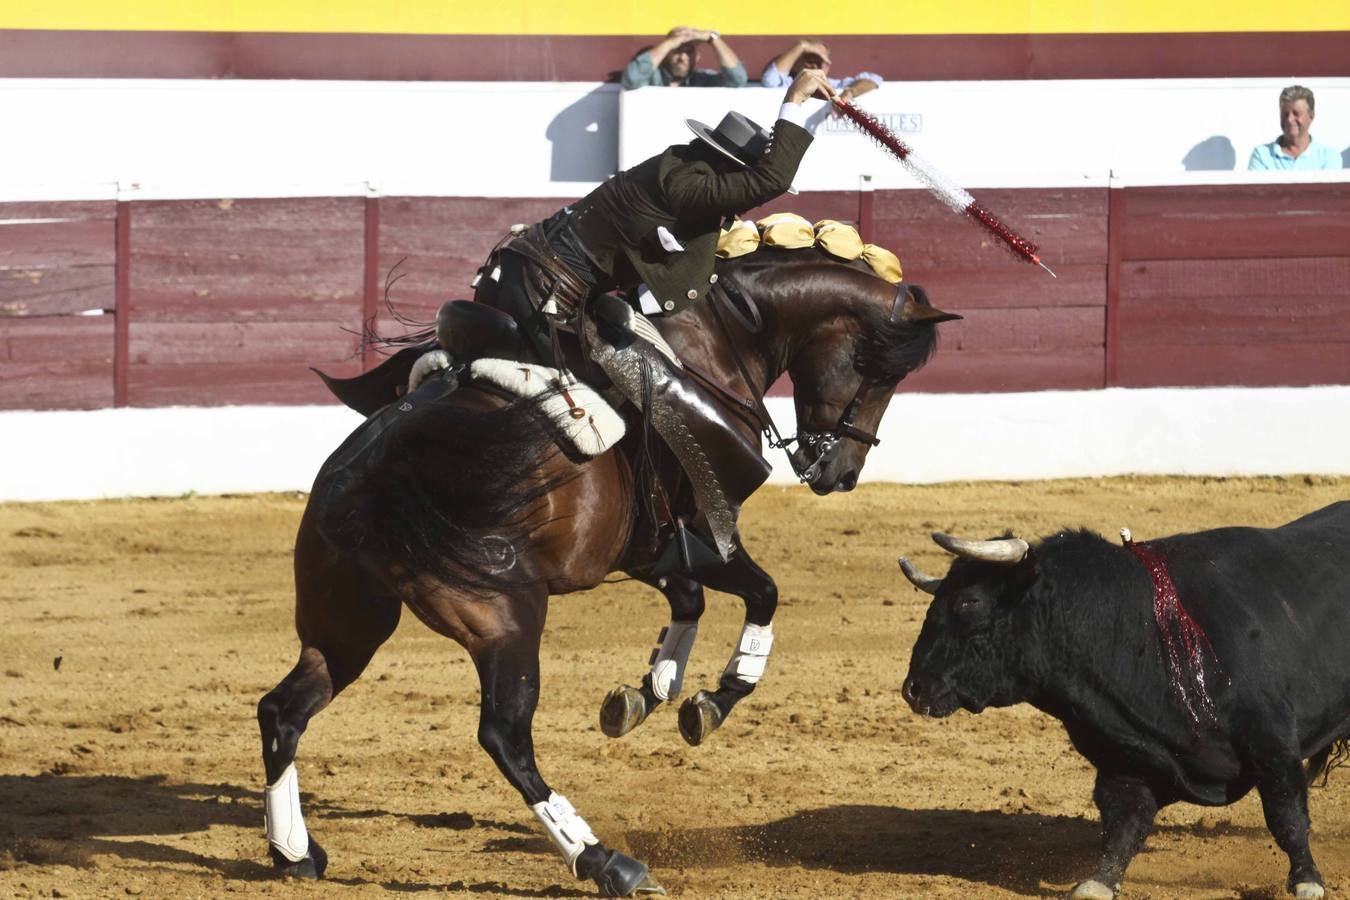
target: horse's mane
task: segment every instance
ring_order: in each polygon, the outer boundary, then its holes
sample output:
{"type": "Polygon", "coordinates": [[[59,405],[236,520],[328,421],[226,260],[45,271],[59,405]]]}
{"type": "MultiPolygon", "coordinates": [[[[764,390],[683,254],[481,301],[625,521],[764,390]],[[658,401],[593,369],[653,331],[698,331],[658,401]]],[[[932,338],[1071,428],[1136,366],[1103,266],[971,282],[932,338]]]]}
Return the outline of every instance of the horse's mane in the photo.
{"type": "MultiPolygon", "coordinates": [[[[849,273],[832,284],[837,301],[848,302],[858,321],[858,333],[853,352],[853,366],[864,377],[881,383],[896,382],[923,367],[938,350],[938,331],[933,325],[890,320],[889,308],[883,309],[873,299],[876,284],[887,284],[862,260],[841,260],[815,245],[802,248],[783,248],[763,246],[754,252],[740,257],[718,261],[717,268],[728,281],[726,288],[734,292],[738,272],[749,274],[769,269],[780,270],[785,266],[799,266],[823,272],[849,273]]],[[[907,285],[915,302],[930,306],[925,290],[916,285],[907,285]]]]}

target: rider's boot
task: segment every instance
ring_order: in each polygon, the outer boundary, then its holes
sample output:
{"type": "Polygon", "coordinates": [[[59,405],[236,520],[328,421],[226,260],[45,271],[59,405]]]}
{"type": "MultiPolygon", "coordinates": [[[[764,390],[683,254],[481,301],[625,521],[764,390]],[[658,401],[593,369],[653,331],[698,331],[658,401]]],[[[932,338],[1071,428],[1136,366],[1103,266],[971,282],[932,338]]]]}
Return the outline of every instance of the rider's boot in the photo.
{"type": "Polygon", "coordinates": [[[614,296],[600,294],[589,306],[597,340],[591,353],[620,391],[641,409],[649,398],[651,423],[681,463],[692,484],[702,518],[713,540],[713,556],[687,543],[696,536],[681,522],[674,523],[673,546],[663,554],[679,560],[685,570],[728,558],[734,548],[735,524],[741,503],[766,480],[771,468],[759,451],[758,441],[748,437],[712,398],[688,376],[673,351],[648,319],[614,296]]]}

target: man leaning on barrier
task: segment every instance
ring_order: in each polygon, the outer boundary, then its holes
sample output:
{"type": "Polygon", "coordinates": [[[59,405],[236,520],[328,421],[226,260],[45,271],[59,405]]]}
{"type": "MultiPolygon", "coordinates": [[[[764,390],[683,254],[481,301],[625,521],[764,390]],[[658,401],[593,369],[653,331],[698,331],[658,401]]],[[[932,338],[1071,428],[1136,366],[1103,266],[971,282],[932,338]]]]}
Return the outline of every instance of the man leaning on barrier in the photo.
{"type": "Polygon", "coordinates": [[[631,90],[645,86],[742,87],[747,83],[748,77],[744,66],[736,54],[716,31],[677,26],[660,43],[639,51],[627,65],[620,79],[623,90],[631,90]],[[700,69],[696,68],[699,49],[704,44],[711,46],[718,58],[719,70],[700,69]]]}
{"type": "Polygon", "coordinates": [[[825,43],[814,39],[802,38],[771,60],[766,66],[760,79],[764,87],[781,87],[787,84],[804,69],[817,69],[840,94],[840,99],[846,102],[880,87],[884,80],[879,74],[865,71],[845,78],[830,78],[829,74],[832,63],[828,47],[825,43]]]}
{"type": "Polygon", "coordinates": [[[1315,116],[1315,100],[1312,90],[1300,85],[1293,85],[1284,89],[1279,97],[1281,137],[1267,144],[1257,145],[1248,162],[1248,170],[1338,170],[1342,168],[1341,154],[1331,147],[1314,141],[1309,129],[1315,116]]]}

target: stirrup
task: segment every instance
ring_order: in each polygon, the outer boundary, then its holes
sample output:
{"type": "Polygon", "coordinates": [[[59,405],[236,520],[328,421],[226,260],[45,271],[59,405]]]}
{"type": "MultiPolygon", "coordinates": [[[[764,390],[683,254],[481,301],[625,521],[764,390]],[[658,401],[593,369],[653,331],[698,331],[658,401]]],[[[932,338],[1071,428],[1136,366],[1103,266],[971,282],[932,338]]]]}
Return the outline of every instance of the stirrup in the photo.
{"type": "Polygon", "coordinates": [[[654,578],[677,573],[688,573],[698,569],[723,566],[724,562],[717,552],[708,546],[698,534],[685,527],[683,520],[677,518],[672,529],[667,532],[661,550],[652,566],[650,575],[654,578]]]}

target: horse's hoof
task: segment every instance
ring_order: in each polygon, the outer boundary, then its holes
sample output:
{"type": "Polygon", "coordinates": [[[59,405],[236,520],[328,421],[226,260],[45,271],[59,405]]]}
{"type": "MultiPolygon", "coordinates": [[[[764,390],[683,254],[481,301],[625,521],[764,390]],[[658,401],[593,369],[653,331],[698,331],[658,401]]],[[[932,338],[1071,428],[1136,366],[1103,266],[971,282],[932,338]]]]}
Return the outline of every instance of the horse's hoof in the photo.
{"type": "Polygon", "coordinates": [[[712,694],[705,690],[700,690],[683,703],[679,711],[678,718],[679,730],[686,742],[692,746],[697,746],[722,724],[723,714],[712,699],[712,694]]]}
{"type": "Polygon", "coordinates": [[[1099,881],[1090,879],[1077,885],[1069,895],[1069,900],[1113,900],[1117,891],[1099,881]]]}
{"type": "Polygon", "coordinates": [[[618,738],[630,732],[644,721],[651,712],[647,705],[646,698],[641,690],[627,685],[623,685],[613,689],[606,696],[600,709],[600,726],[603,733],[610,738],[618,738]]]}
{"type": "Polygon", "coordinates": [[[1316,882],[1300,882],[1294,886],[1293,892],[1296,900],[1322,900],[1325,894],[1324,886],[1316,882]]]}
{"type": "Polygon", "coordinates": [[[630,897],[642,894],[665,894],[665,889],[651,877],[648,867],[643,863],[617,851],[611,851],[610,855],[594,878],[603,896],[616,897],[630,897]]]}
{"type": "Polygon", "coordinates": [[[327,853],[310,835],[307,855],[299,861],[292,861],[279,852],[275,847],[269,845],[269,852],[278,874],[282,877],[315,880],[323,879],[328,860],[327,853]]]}

